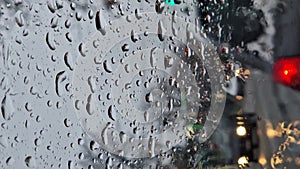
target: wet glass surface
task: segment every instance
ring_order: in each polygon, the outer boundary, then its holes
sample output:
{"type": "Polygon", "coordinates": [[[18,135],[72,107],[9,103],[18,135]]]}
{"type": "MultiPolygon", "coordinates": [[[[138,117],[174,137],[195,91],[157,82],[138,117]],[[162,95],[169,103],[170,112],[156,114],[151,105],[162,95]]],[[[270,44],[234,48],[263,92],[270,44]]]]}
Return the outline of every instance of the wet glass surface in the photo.
{"type": "Polygon", "coordinates": [[[0,128],[0,168],[86,168],[90,169],[119,168],[253,168],[299,168],[300,163],[299,134],[299,92],[288,87],[274,83],[270,71],[275,60],[274,52],[274,39],[277,35],[275,29],[277,21],[273,18],[284,12],[285,4],[277,1],[249,0],[242,1],[228,0],[158,0],[154,1],[146,0],[50,0],[44,1],[30,0],[0,0],[0,99],[1,103],[0,128]]]}

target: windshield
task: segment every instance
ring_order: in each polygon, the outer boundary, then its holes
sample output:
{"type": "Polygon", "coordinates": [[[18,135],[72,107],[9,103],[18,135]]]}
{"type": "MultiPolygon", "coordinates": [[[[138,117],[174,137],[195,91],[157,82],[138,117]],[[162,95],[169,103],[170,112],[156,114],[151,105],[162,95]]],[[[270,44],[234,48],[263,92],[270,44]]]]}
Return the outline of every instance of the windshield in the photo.
{"type": "Polygon", "coordinates": [[[285,4],[277,1],[247,0],[243,1],[229,0],[152,0],[49,0],[45,1],[31,0],[1,0],[0,5],[0,95],[1,106],[0,131],[1,168],[129,168],[296,168],[300,166],[298,126],[299,93],[291,88],[274,83],[270,74],[274,62],[280,57],[296,54],[291,52],[285,55],[284,50],[275,49],[280,30],[275,17],[284,14],[285,4]]]}

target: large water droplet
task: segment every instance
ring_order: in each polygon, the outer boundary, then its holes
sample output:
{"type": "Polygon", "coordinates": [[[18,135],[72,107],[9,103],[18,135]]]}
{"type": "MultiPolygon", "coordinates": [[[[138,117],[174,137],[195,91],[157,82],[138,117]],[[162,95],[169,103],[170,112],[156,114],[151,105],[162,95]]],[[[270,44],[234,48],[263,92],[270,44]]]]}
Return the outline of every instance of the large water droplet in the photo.
{"type": "Polygon", "coordinates": [[[150,138],[148,144],[149,153],[150,157],[154,157],[155,155],[155,146],[156,142],[155,144],[155,139],[151,137],[150,138]]]}
{"type": "Polygon", "coordinates": [[[163,2],[156,1],[155,5],[155,9],[157,13],[161,14],[163,11],[165,7],[163,2]]]}
{"type": "Polygon", "coordinates": [[[108,144],[108,129],[112,127],[112,124],[108,122],[106,126],[107,127],[104,127],[101,134],[102,140],[104,144],[108,144]]]}
{"type": "Polygon", "coordinates": [[[17,11],[16,16],[15,20],[16,18],[16,23],[19,24],[17,25],[21,27],[24,26],[25,22],[24,20],[23,13],[22,11],[17,11]]]}
{"type": "Polygon", "coordinates": [[[34,158],[31,156],[27,156],[25,159],[25,163],[28,168],[35,168],[36,167],[36,163],[34,158]]]}
{"type": "Polygon", "coordinates": [[[107,22],[104,15],[103,11],[99,10],[101,11],[97,11],[95,19],[96,26],[97,30],[101,32],[103,36],[104,35],[106,34],[105,26],[106,28],[107,22]]]}
{"type": "Polygon", "coordinates": [[[138,38],[133,29],[131,32],[131,39],[134,43],[138,41],[138,38]]]}
{"type": "Polygon", "coordinates": [[[86,109],[89,115],[92,115],[94,113],[95,109],[95,102],[96,100],[94,95],[92,94],[90,94],[87,99],[86,109]]]}
{"type": "Polygon", "coordinates": [[[137,19],[141,19],[142,18],[142,14],[139,9],[136,9],[135,11],[135,15],[137,19]]]}
{"type": "Polygon", "coordinates": [[[95,78],[91,76],[89,76],[88,79],[88,84],[92,93],[94,93],[96,89],[96,78],[95,78]]]}
{"type": "Polygon", "coordinates": [[[13,157],[9,156],[11,157],[9,157],[6,159],[6,163],[8,166],[12,166],[13,165],[15,161],[13,157]]]}
{"type": "Polygon", "coordinates": [[[121,144],[122,143],[125,143],[127,138],[127,136],[122,130],[119,135],[120,139],[121,144]]]}
{"type": "Polygon", "coordinates": [[[68,169],[74,169],[74,164],[70,159],[68,162],[68,169]]]}
{"type": "Polygon", "coordinates": [[[73,71],[73,65],[74,67],[73,58],[74,57],[70,56],[70,55],[67,51],[64,56],[64,62],[67,67],[72,71],[73,71]]]}
{"type": "Polygon", "coordinates": [[[0,145],[5,148],[8,146],[8,142],[7,137],[5,137],[1,135],[0,136],[0,145]]]}
{"type": "Polygon", "coordinates": [[[14,110],[13,105],[11,99],[8,95],[5,95],[3,99],[2,98],[1,107],[1,112],[3,119],[8,120],[10,120],[13,114],[14,110]]]}
{"type": "Polygon", "coordinates": [[[125,52],[129,51],[129,45],[128,44],[124,44],[122,47],[122,51],[125,52]]]}
{"type": "Polygon", "coordinates": [[[108,73],[112,73],[112,67],[110,63],[109,64],[107,60],[106,59],[103,63],[104,70],[108,73]]]}
{"type": "Polygon", "coordinates": [[[70,32],[67,32],[65,36],[66,36],[66,39],[70,42],[72,42],[73,38],[70,32]]]}
{"type": "Polygon", "coordinates": [[[79,47],[79,51],[82,56],[85,57],[87,52],[87,50],[86,46],[82,43],[80,43],[79,47]]]}
{"type": "Polygon", "coordinates": [[[115,121],[115,118],[112,116],[114,116],[113,112],[114,113],[113,107],[111,104],[108,109],[108,115],[111,120],[115,121]]]}
{"type": "Polygon", "coordinates": [[[51,39],[50,34],[51,33],[47,32],[46,37],[46,42],[48,46],[51,50],[55,50],[56,48],[55,44],[52,38],[51,39]]]}
{"type": "Polygon", "coordinates": [[[64,82],[67,78],[67,73],[66,75],[65,71],[63,71],[59,72],[56,76],[55,81],[55,89],[56,93],[59,97],[62,96],[63,91],[64,87],[63,83],[61,82],[64,82]]]}
{"type": "Polygon", "coordinates": [[[162,21],[160,20],[158,23],[158,36],[160,41],[163,41],[164,40],[164,36],[166,33],[166,29],[165,29],[162,21]]]}

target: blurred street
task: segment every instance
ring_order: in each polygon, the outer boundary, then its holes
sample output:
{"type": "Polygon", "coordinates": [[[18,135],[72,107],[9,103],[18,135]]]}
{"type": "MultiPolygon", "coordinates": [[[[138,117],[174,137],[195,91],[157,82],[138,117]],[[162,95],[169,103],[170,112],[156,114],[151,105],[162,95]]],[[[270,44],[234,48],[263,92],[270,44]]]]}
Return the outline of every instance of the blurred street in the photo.
{"type": "Polygon", "coordinates": [[[281,85],[274,84],[271,77],[272,76],[257,70],[252,70],[250,78],[247,83],[245,91],[245,101],[243,105],[244,112],[256,112],[258,116],[258,132],[260,143],[260,152],[259,163],[266,165],[265,168],[282,168],[284,163],[287,168],[298,168],[300,165],[300,157],[299,134],[298,130],[300,126],[300,118],[299,114],[300,106],[300,92],[281,85]]]}

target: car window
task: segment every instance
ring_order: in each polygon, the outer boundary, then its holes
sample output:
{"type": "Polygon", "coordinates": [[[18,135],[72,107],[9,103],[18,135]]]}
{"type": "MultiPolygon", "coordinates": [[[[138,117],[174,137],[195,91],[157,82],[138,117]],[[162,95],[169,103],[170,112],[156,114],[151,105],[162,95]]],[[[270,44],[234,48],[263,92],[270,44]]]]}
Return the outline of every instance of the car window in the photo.
{"type": "Polygon", "coordinates": [[[276,60],[273,51],[276,44],[272,40],[278,36],[275,30],[279,30],[275,16],[281,16],[282,9],[291,9],[280,2],[270,2],[259,0],[250,1],[220,0],[213,1],[209,0],[97,0],[49,0],[45,1],[29,0],[2,0],[0,4],[0,90],[1,112],[0,125],[0,168],[98,168],[269,168],[296,168],[300,166],[298,126],[299,92],[289,87],[274,83],[271,73],[272,65],[276,60]]]}

